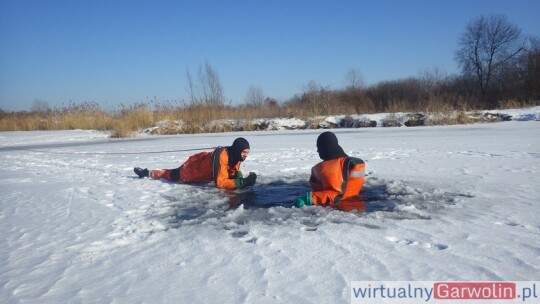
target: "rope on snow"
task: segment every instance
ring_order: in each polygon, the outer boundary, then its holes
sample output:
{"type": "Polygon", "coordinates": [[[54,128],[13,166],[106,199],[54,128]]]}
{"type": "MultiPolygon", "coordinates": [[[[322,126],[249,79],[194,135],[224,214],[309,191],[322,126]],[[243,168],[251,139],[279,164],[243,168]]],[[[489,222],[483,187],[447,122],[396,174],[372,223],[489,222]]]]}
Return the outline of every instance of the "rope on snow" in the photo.
{"type": "Polygon", "coordinates": [[[66,152],[58,151],[47,151],[32,149],[21,147],[5,147],[3,148],[15,150],[20,150],[37,153],[55,154],[62,155],[128,155],[151,154],[157,154],[166,153],[183,152],[205,150],[211,150],[217,147],[203,148],[184,149],[172,150],[151,151],[137,152],[74,152],[64,151],[66,152]]]}

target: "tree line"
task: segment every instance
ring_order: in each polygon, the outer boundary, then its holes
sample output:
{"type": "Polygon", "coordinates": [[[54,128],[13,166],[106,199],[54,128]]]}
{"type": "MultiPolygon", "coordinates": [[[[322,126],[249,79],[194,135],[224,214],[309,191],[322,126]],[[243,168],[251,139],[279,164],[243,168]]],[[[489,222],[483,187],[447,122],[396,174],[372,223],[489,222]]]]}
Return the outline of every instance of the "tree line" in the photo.
{"type": "MultiPolygon", "coordinates": [[[[313,81],[309,82],[300,93],[280,103],[283,108],[300,114],[317,115],[348,113],[352,112],[357,114],[378,112],[417,111],[449,109],[490,109],[503,106],[519,106],[540,104],[540,38],[525,35],[519,27],[510,22],[505,15],[479,16],[469,23],[459,37],[454,59],[460,70],[460,74],[450,75],[435,68],[423,72],[418,76],[403,79],[383,81],[371,86],[364,86],[358,70],[350,70],[346,75],[347,84],[344,88],[332,89],[313,81]]],[[[223,105],[225,100],[218,75],[207,62],[198,69],[198,81],[194,81],[191,72],[187,74],[191,104],[209,103],[213,105],[223,105]]],[[[245,102],[246,106],[274,108],[280,105],[278,101],[265,95],[261,87],[251,86],[246,95],[245,102]]]]}

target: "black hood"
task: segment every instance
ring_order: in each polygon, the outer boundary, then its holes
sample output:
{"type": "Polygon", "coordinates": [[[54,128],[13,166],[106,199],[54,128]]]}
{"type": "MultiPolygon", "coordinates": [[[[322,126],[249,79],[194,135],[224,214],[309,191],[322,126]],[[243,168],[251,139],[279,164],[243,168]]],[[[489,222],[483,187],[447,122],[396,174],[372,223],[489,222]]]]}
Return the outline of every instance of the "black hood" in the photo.
{"type": "Polygon", "coordinates": [[[240,137],[240,138],[235,139],[232,145],[227,149],[229,158],[229,165],[231,166],[235,166],[238,162],[242,162],[243,160],[241,156],[241,152],[246,149],[250,149],[250,147],[249,142],[245,139],[240,137]]]}
{"type": "Polygon", "coordinates": [[[317,147],[320,158],[324,160],[329,160],[336,159],[342,157],[347,157],[347,155],[342,148],[338,143],[338,139],[334,133],[328,131],[319,135],[317,139],[317,147]]]}

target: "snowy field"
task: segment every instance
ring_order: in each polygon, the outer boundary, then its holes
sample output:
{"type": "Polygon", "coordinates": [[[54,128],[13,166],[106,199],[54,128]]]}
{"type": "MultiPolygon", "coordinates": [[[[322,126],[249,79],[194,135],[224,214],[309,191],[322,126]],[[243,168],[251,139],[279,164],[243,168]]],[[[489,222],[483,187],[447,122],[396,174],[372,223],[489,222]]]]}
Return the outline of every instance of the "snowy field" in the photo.
{"type": "Polygon", "coordinates": [[[368,174],[363,194],[368,209],[367,213],[346,212],[320,207],[292,208],[293,199],[307,191],[310,168],[319,161],[314,142],[322,130],[271,131],[154,137],[142,136],[133,139],[111,140],[103,133],[88,131],[34,132],[0,132],[0,303],[349,303],[351,281],[386,280],[470,280],[481,281],[506,280],[527,281],[540,279],[540,125],[537,112],[531,121],[516,121],[491,124],[408,128],[335,129],[340,143],[348,154],[365,160],[368,174]],[[186,185],[136,178],[132,167],[171,168],[178,166],[195,151],[137,154],[133,153],[207,148],[230,144],[238,135],[249,139],[252,152],[242,166],[242,172],[255,171],[259,176],[256,186],[246,191],[224,191],[205,185],[186,185]]]}

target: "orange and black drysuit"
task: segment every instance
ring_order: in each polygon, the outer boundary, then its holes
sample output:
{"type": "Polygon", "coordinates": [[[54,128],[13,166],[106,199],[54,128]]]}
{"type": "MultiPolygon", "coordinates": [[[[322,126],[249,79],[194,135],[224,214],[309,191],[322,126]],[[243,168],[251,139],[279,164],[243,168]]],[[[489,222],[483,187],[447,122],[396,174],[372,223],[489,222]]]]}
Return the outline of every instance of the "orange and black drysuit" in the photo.
{"type": "Polygon", "coordinates": [[[337,207],[349,211],[353,209],[364,211],[365,207],[359,195],[365,180],[365,165],[364,161],[358,158],[348,156],[339,145],[335,134],[331,132],[324,132],[317,138],[317,144],[319,155],[323,161],[314,166],[311,171],[310,182],[313,190],[297,200],[297,206],[300,207],[304,205],[321,205],[337,207]]]}
{"type": "Polygon", "coordinates": [[[240,165],[243,160],[241,155],[242,151],[249,148],[249,143],[243,138],[237,138],[233,143],[233,145],[228,147],[219,147],[211,152],[201,152],[191,156],[179,167],[175,169],[161,169],[149,170],[145,172],[139,168],[134,168],[135,172],[141,177],[147,177],[155,179],[164,179],[175,182],[184,183],[199,183],[214,182],[217,188],[233,190],[254,184],[256,176],[250,177],[253,183],[246,183],[240,171],[240,165]]]}

